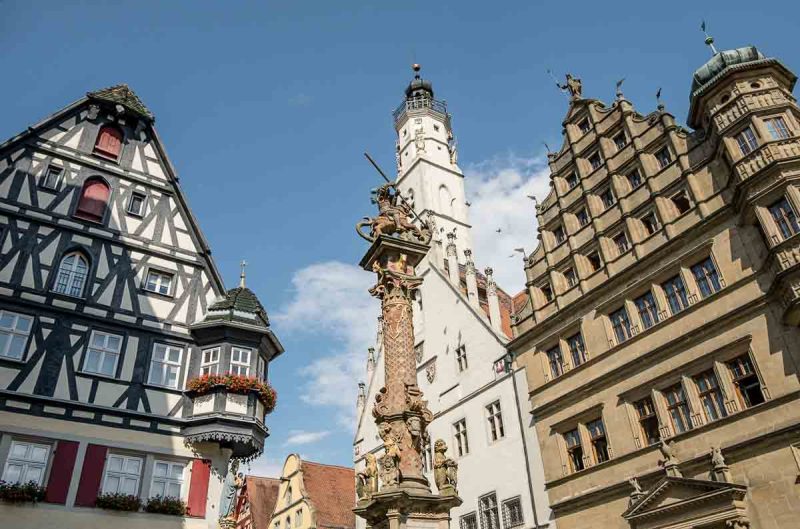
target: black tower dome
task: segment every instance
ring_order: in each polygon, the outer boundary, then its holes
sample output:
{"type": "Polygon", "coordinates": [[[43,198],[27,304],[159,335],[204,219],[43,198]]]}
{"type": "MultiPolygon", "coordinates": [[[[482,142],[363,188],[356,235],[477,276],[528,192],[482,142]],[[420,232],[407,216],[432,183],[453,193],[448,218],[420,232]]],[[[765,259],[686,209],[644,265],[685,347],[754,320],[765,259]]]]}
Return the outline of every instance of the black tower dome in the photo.
{"type": "Polygon", "coordinates": [[[406,97],[407,99],[411,99],[425,97],[432,99],[434,95],[431,81],[422,79],[419,73],[421,68],[420,64],[414,64],[412,67],[415,73],[414,79],[409,84],[405,91],[406,97]]]}

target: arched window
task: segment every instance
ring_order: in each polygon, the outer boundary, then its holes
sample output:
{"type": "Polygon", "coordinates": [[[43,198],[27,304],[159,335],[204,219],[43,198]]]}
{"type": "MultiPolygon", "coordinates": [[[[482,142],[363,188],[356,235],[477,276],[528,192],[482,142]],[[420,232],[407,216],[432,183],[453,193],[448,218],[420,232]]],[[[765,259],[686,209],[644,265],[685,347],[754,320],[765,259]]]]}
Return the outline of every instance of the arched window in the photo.
{"type": "Polygon", "coordinates": [[[439,194],[440,212],[451,217],[453,214],[452,196],[448,189],[444,184],[439,187],[439,194]]]}
{"type": "Polygon", "coordinates": [[[118,159],[121,150],[123,135],[120,129],[111,125],[107,125],[100,128],[94,148],[94,153],[116,160],[118,159]]]}
{"type": "Polygon", "coordinates": [[[90,178],[84,183],[79,200],[75,215],[77,217],[95,222],[102,222],[105,212],[110,193],[110,189],[107,183],[99,178],[90,178]]]}
{"type": "Polygon", "coordinates": [[[82,297],[88,272],[88,260],[79,252],[71,252],[63,257],[60,263],[56,280],[53,290],[58,293],[60,293],[75,297],[82,297]]]}

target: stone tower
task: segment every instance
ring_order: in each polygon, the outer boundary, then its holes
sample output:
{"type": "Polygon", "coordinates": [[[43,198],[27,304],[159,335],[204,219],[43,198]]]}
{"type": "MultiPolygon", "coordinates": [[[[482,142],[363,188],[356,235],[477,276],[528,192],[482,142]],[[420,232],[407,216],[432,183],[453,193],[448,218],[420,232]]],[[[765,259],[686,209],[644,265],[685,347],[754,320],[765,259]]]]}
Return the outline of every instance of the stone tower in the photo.
{"type": "Polygon", "coordinates": [[[463,262],[463,250],[472,248],[464,185],[464,176],[457,163],[457,147],[451,124],[451,118],[444,101],[435,99],[432,83],[420,77],[420,65],[414,64],[415,76],[405,90],[405,99],[394,112],[394,125],[397,135],[396,151],[397,169],[396,183],[399,191],[412,202],[415,209],[423,219],[433,214],[435,227],[434,240],[445,241],[445,234],[456,230],[457,255],[463,262]]]}

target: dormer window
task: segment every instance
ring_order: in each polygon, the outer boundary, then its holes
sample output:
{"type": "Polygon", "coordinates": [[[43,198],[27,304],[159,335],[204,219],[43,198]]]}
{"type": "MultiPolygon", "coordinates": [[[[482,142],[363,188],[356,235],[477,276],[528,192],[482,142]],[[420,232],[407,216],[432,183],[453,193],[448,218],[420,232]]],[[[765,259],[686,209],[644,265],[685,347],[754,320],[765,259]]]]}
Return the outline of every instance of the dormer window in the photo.
{"type": "Polygon", "coordinates": [[[742,155],[746,156],[755,150],[758,145],[755,135],[751,127],[747,125],[736,137],[742,155]]]}
{"type": "Polygon", "coordinates": [[[599,153],[600,152],[594,152],[588,159],[591,166],[593,170],[595,170],[599,168],[602,164],[602,159],[599,153]]]}
{"type": "Polygon", "coordinates": [[[582,134],[585,134],[589,132],[591,128],[590,122],[589,122],[588,118],[585,118],[578,123],[579,130],[580,130],[582,134]]]}
{"type": "Polygon", "coordinates": [[[121,130],[115,126],[111,125],[105,125],[99,131],[93,152],[106,158],[112,159],[116,161],[119,157],[121,150],[123,135],[121,130]]]}

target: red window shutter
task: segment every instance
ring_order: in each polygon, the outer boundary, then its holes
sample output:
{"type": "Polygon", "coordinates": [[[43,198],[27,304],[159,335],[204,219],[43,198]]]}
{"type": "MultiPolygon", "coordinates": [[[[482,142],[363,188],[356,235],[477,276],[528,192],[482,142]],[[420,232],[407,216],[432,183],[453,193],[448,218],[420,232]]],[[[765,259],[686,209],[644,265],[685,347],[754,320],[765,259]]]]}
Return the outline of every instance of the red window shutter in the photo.
{"type": "Polygon", "coordinates": [[[75,503],[78,506],[93,507],[100,489],[107,452],[108,448],[100,445],[88,444],[84,460],[75,503]]]}
{"type": "Polygon", "coordinates": [[[58,441],[55,451],[49,478],[46,488],[45,501],[50,503],[65,504],[76,460],[79,443],[72,441],[58,441]]]}
{"type": "Polygon", "coordinates": [[[121,150],[122,138],[122,134],[120,130],[111,126],[104,126],[99,132],[95,146],[95,152],[114,159],[118,158],[121,150]]]}
{"type": "Polygon", "coordinates": [[[110,194],[110,188],[104,181],[97,179],[91,179],[86,181],[82,189],[76,214],[77,216],[98,222],[102,221],[110,194]]]}
{"type": "Polygon", "coordinates": [[[188,498],[188,512],[189,516],[198,517],[205,517],[210,473],[210,461],[202,459],[194,459],[192,464],[190,484],[188,498]]]}

